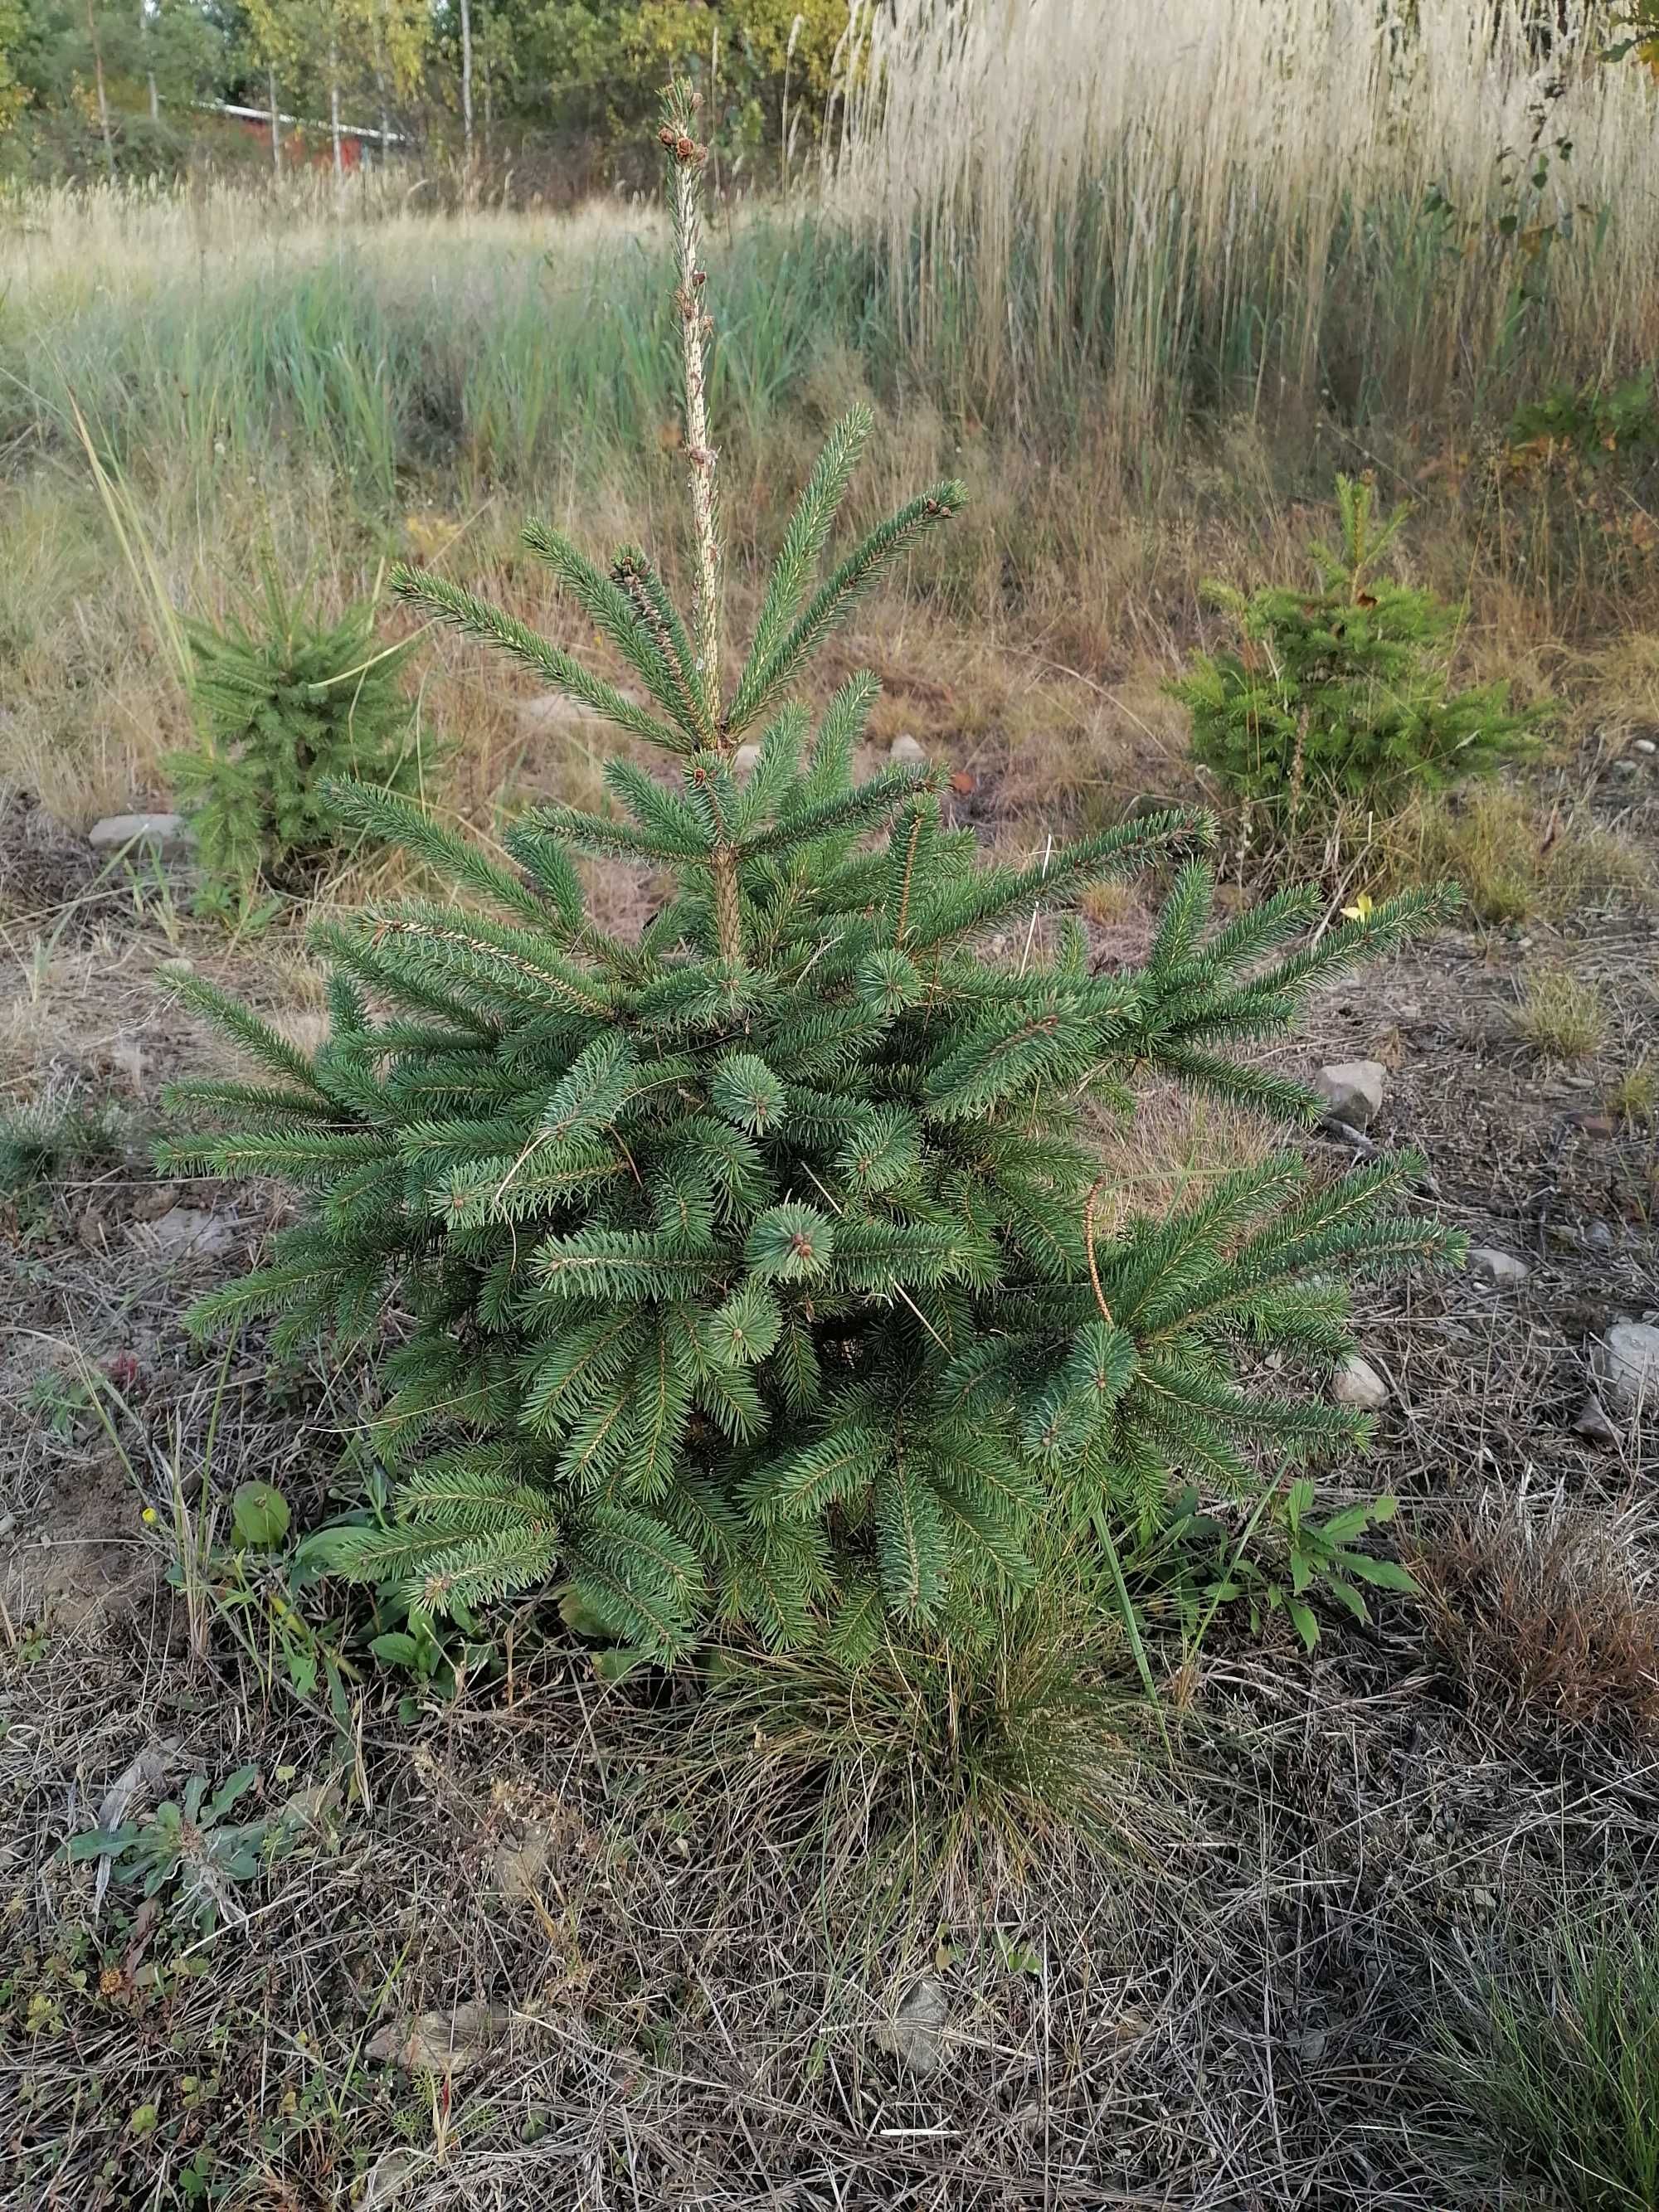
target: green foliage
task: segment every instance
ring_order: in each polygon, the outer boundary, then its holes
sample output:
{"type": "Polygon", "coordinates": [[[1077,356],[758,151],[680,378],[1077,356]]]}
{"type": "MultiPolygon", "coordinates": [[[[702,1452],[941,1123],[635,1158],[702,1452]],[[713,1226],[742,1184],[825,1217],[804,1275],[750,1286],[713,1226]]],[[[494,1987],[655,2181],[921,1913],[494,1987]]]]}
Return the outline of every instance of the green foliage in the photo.
{"type": "Polygon", "coordinates": [[[291,1526],[291,1510],[279,1489],[267,1481],[253,1480],[239,1485],[231,1500],[233,1526],[240,1542],[259,1548],[269,1548],[280,1544],[291,1526]]]}
{"type": "Polygon", "coordinates": [[[18,82],[16,64],[22,44],[25,27],[21,0],[0,0],[0,140],[14,128],[27,99],[27,88],[18,82]]]}
{"type": "Polygon", "coordinates": [[[1370,1618],[1364,1587],[1409,1593],[1417,1587],[1401,1564],[1354,1548],[1370,1530],[1393,1520],[1397,1502],[1389,1495],[1350,1506],[1320,1522],[1312,1517],[1316,1486],[1304,1477],[1261,1494],[1241,1534],[1206,1507],[1200,1490],[1190,1485],[1173,1497],[1158,1524],[1140,1531],[1121,1562],[1139,1615],[1149,1631],[1170,1622],[1190,1651],[1200,1645],[1223,1605],[1242,1607],[1254,1632],[1260,1633],[1274,1613],[1283,1611],[1310,1653],[1322,1632],[1311,1601],[1323,1596],[1363,1623],[1370,1618]]]}
{"type": "Polygon", "coordinates": [[[120,1158],[130,1138],[131,1116],[111,1101],[97,1105],[70,1091],[53,1093],[0,1114],[0,1197],[15,1198],[33,1187],[47,1187],[60,1182],[76,1167],[105,1164],[120,1158]]]}
{"type": "Polygon", "coordinates": [[[1522,404],[1511,418],[1507,436],[1512,450],[1540,444],[1567,448],[1593,468],[1606,469],[1621,459],[1647,462],[1659,457],[1659,406],[1655,404],[1655,371],[1650,366],[1614,386],[1554,386],[1544,399],[1522,404]]]}
{"type": "Polygon", "coordinates": [[[1283,1557],[1261,1559],[1240,1553],[1206,1594],[1212,1604],[1239,1600],[1247,1607],[1252,1628],[1258,1630],[1272,1614],[1282,1609],[1310,1653],[1321,1637],[1320,1625],[1308,1601],[1310,1594],[1325,1595],[1364,1624],[1370,1617],[1363,1589],[1366,1586],[1409,1594],[1416,1585],[1400,1563],[1354,1549],[1370,1527],[1391,1521],[1397,1506],[1392,1495],[1352,1505],[1320,1522],[1311,1517],[1316,1486],[1304,1478],[1290,1484],[1273,1520],[1283,1557]]]}
{"type": "Polygon", "coordinates": [[[243,904],[260,883],[283,892],[304,889],[322,861],[339,849],[338,824],[323,799],[323,785],[331,778],[356,778],[397,792],[417,788],[423,765],[412,734],[413,707],[401,691],[398,677],[408,647],[376,648],[370,605],[355,606],[332,623],[313,615],[267,573],[263,611],[256,621],[234,620],[223,629],[189,623],[192,700],[199,735],[196,747],[171,755],[166,767],[196,833],[209,904],[243,904]]]}
{"type": "MultiPolygon", "coordinates": [[[[960,486],[937,484],[815,580],[834,510],[869,425],[859,413],[836,432],[787,532],[747,662],[728,690],[711,651],[719,546],[706,537],[696,615],[683,623],[643,555],[626,548],[605,570],[540,526],[526,540],[629,665],[642,706],[507,616],[435,577],[398,575],[409,599],[549,676],[667,758],[661,775],[613,760],[605,811],[539,807],[509,830],[505,869],[387,792],[332,786],[338,819],[447,870],[469,902],[405,900],[316,932],[335,969],[330,1040],[311,1057],[193,977],[181,986],[260,1066],[258,1081],[179,1086],[226,1126],[167,1149],[191,1172],[286,1174],[312,1192],[308,1218],[278,1236],[270,1265],[200,1304],[199,1326],[272,1317],[279,1346],[314,1333],[374,1343],[392,1302],[409,1314],[377,1439],[402,1468],[395,1516],[329,1532],[313,1555],[437,1619],[551,1583],[630,1651],[672,1659],[714,1621],[741,1623],[769,1645],[868,1656],[884,1632],[955,1638],[1034,1583],[1036,1540],[1091,1547],[1103,1525],[1156,1522],[1179,1475],[1235,1498],[1258,1494],[1260,1460],[1301,1462],[1363,1442],[1364,1420],[1328,1403],[1243,1385],[1238,1364],[1270,1348],[1321,1373],[1346,1349],[1340,1273],[1434,1260],[1455,1240],[1389,1206],[1416,1170],[1409,1157],[1322,1184],[1291,1154],[1221,1179],[1193,1206],[1099,1237],[1085,1102],[1128,1105],[1127,1079],[1147,1068],[1294,1115],[1310,1105],[1298,1085],[1231,1055],[1240,1043],[1284,1030],[1315,985],[1434,920],[1444,902],[1417,893],[1300,944],[1320,902],[1294,891],[1212,928],[1208,817],[1176,811],[1101,830],[1026,866],[982,861],[972,833],[950,825],[933,773],[896,769],[855,787],[850,767],[877,686],[854,676],[812,727],[788,689],[861,584],[961,507],[960,486]],[[1170,872],[1160,927],[1140,971],[1097,973],[1073,904],[1091,886],[1152,866],[1170,872]],[[586,910],[577,860],[590,854],[649,870],[668,889],[637,942],[611,936],[586,910]],[[1016,916],[1032,951],[1016,966],[980,949],[1016,916]],[[744,729],[758,730],[758,763],[739,785],[732,757],[744,729]]],[[[709,514],[690,107],[678,93],[665,125],[682,259],[688,435],[698,516],[709,514]]]]}
{"type": "Polygon", "coordinates": [[[1655,2212],[1659,2206],[1659,1928],[1650,1907],[1635,1911],[1610,1900],[1563,1913],[1529,1951],[1511,1960],[1486,1984],[1478,2009],[1447,2024],[1443,2039],[1448,2070],[1476,2127],[1520,2171],[1550,2185],[1555,2201],[1583,2212],[1655,2212]]]}
{"type": "Polygon", "coordinates": [[[175,1885],[192,1921],[205,1931],[223,1917],[236,1917],[229,1887],[248,1882],[292,1844],[292,1828],[282,1820],[234,1822],[226,1818],[258,1780],[257,1768],[246,1765],[228,1777],[210,1796],[205,1776],[191,1776],[180,1801],[163,1802],[149,1818],[76,1834],[64,1846],[71,1862],[108,1857],[116,1882],[141,1886],[147,1899],[175,1885]]]}
{"type": "Polygon", "coordinates": [[[1448,684],[1449,649],[1457,613],[1428,592],[1402,586],[1374,573],[1407,517],[1403,507],[1385,520],[1375,518],[1370,483],[1338,477],[1340,545],[1312,547],[1318,582],[1310,592],[1273,586],[1248,595],[1216,583],[1206,590],[1237,622],[1238,644],[1200,657],[1171,691],[1192,712],[1194,753],[1228,793],[1261,809],[1286,830],[1327,818],[1340,805],[1388,812],[1416,791],[1439,788],[1492,770],[1522,747],[1534,715],[1512,713],[1504,684],[1453,692],[1448,684]]]}
{"type": "Polygon", "coordinates": [[[1659,80],[1659,0],[1625,0],[1625,5],[1614,7],[1613,27],[1617,34],[1602,51],[1601,58],[1605,63],[1615,64],[1630,59],[1659,80]]]}
{"type": "MultiPolygon", "coordinates": [[[[405,1670],[421,1685],[447,1698],[458,1696],[466,1681],[501,1672],[501,1663],[493,1645],[472,1639],[473,1621],[463,1608],[455,1628],[446,1634],[416,1607],[407,1607],[403,1627],[381,1630],[369,1639],[368,1650],[380,1663],[405,1670]]],[[[404,1717],[412,1720],[416,1709],[412,1700],[404,1700],[404,1717]]]]}
{"type": "Polygon", "coordinates": [[[509,48],[514,79],[544,106],[550,92],[558,119],[586,126],[625,146],[636,140],[656,110],[663,82],[672,73],[694,77],[712,108],[708,121],[728,159],[775,150],[792,119],[793,144],[816,135],[829,105],[837,51],[848,36],[847,0],[724,0],[718,10],[687,7],[682,0],[540,0],[515,26],[509,48]]]}

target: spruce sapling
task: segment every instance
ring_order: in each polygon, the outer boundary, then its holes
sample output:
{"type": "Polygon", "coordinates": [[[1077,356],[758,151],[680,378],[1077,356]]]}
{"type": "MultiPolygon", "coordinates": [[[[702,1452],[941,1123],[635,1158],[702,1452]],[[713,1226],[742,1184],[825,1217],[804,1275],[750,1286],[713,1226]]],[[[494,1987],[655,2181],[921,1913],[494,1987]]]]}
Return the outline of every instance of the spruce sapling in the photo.
{"type": "Polygon", "coordinates": [[[638,1651],[672,1660],[716,1622],[739,1623],[777,1648],[823,1642],[855,1662],[884,1628],[982,1619],[1032,1579],[1032,1534],[1157,1516],[1176,1478],[1234,1496],[1259,1492],[1259,1468],[1358,1444],[1365,1423],[1341,1407],[1240,1382],[1236,1346],[1328,1367],[1347,1348],[1341,1275],[1434,1259],[1451,1240],[1389,1206],[1414,1170],[1407,1157],[1322,1186],[1289,1152],[1220,1182],[1194,1206],[1103,1235],[1084,1114],[1149,1068],[1296,1116],[1309,1103],[1297,1085],[1234,1056],[1243,1042],[1285,1030],[1315,983],[1399,942],[1438,911],[1416,895],[1304,943],[1318,901],[1291,891],[1212,930],[1209,818],[1180,809],[1097,832],[1027,867],[987,860],[943,812],[937,773],[900,768],[855,784],[851,767],[878,686],[856,674],[813,720],[792,687],[857,592],[959,510],[963,487],[941,482],[864,538],[819,581],[821,556],[871,421],[858,409],[833,433],[787,527],[742,669],[726,680],[716,457],[707,420],[696,97],[677,84],[664,103],[697,586],[688,622],[647,556],[628,547],[605,568],[540,525],[525,541],[632,672],[628,694],[508,615],[435,576],[399,574],[409,603],[524,662],[669,762],[662,777],[620,756],[606,769],[610,808],[536,807],[508,830],[505,866],[391,793],[341,787],[341,820],[401,846],[456,886],[448,899],[410,898],[316,932],[334,967],[330,1038],[310,1056],[197,981],[183,986],[263,1070],[256,1082],[179,1087],[227,1126],[172,1148],[173,1164],[229,1175],[282,1174],[310,1187],[308,1217],[276,1237],[270,1264],[200,1304],[201,1325],[273,1317],[281,1343],[317,1333],[384,1348],[388,1311],[402,1313],[377,1434],[400,1471],[394,1518],[321,1540],[334,1569],[398,1589],[424,1618],[550,1586],[638,1651]],[[1101,973],[1071,907],[1089,886],[1155,866],[1170,877],[1155,943],[1138,972],[1101,973]],[[609,934],[586,910],[581,858],[642,867],[672,889],[636,939],[609,934]],[[1016,966],[979,950],[1000,927],[1058,915],[1044,951],[1016,966]],[[754,729],[759,760],[743,783],[732,756],[754,729]]]}

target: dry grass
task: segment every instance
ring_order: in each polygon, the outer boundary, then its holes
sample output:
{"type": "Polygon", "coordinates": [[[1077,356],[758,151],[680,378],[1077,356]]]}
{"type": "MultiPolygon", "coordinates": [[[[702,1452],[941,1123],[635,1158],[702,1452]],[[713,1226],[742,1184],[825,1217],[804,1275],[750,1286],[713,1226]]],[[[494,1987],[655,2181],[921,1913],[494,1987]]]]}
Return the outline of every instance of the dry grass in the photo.
{"type": "Polygon", "coordinates": [[[1650,902],[1656,880],[1651,853],[1637,839],[1598,820],[1581,799],[1542,800],[1525,788],[1493,782],[1456,796],[1422,800],[1375,830],[1374,847],[1377,879],[1386,889],[1449,879],[1458,884],[1476,918],[1492,924],[1524,922],[1535,917],[1560,919],[1618,902],[1650,902]]]}
{"type": "Polygon", "coordinates": [[[839,180],[853,208],[878,224],[901,279],[895,303],[915,345],[956,344],[966,391],[1005,398],[1060,365],[1103,353],[1109,411],[1130,435],[1154,422],[1188,375],[1271,380],[1273,407],[1334,387],[1349,398],[1385,391],[1399,417],[1434,411],[1474,361],[1494,360],[1510,327],[1521,231],[1607,205],[1613,219],[1594,251],[1559,252],[1547,270],[1553,372],[1565,378],[1651,355],[1659,313],[1646,213],[1659,189],[1650,84],[1641,70],[1599,67],[1591,40],[1562,60],[1528,37],[1536,11],[1513,0],[1473,9],[1459,0],[1419,0],[1406,28],[1363,0],[1170,0],[1150,17],[1074,0],[968,12],[903,1],[866,14],[866,98],[854,103],[839,180]],[[1529,155],[1570,139],[1572,156],[1529,185],[1529,155]]]}
{"type": "Polygon", "coordinates": [[[411,194],[404,179],[365,168],[342,194],[322,173],[296,167],[280,180],[202,177],[184,191],[163,179],[25,190],[0,204],[0,271],[13,305],[33,316],[66,317],[95,302],[137,313],[183,270],[194,266],[210,285],[228,285],[246,274],[270,284],[285,270],[317,264],[356,240],[416,270],[445,259],[463,237],[484,260],[504,245],[535,252],[551,230],[578,257],[594,248],[665,232],[659,210],[641,204],[598,200],[552,222],[539,210],[479,210],[464,217],[428,210],[429,193],[411,194]]]}
{"type": "Polygon", "coordinates": [[[1560,966],[1542,966],[1523,973],[1513,1018],[1516,1033],[1541,1054],[1567,1065],[1594,1057],[1602,1048],[1607,1035],[1607,1012],[1595,982],[1583,980],[1560,966]]]}
{"type": "Polygon", "coordinates": [[[1536,1724],[1568,1729],[1618,1728],[1646,1735],[1659,1722],[1659,1604],[1642,1550],[1652,1535],[1632,1515],[1595,1514],[1564,1501],[1494,1496],[1452,1518],[1409,1549],[1408,1564],[1420,1587],[1431,1639],[1479,1717],[1509,1726],[1536,1724]]]}
{"type": "Polygon", "coordinates": [[[1103,1237],[1116,1236],[1133,1215],[1157,1216],[1202,1199],[1215,1181],[1261,1161],[1285,1140],[1283,1127],[1232,1103],[1206,1098],[1166,1081],[1155,1081],[1139,1091],[1133,1115],[1100,1115],[1093,1133],[1105,1176],[1096,1219],[1103,1237]]]}
{"type": "Polygon", "coordinates": [[[1659,1067],[1651,1055],[1645,1055],[1621,1073],[1609,1087],[1606,1096],[1607,1109],[1632,1128],[1651,1127],[1659,1117],[1659,1067]]]}

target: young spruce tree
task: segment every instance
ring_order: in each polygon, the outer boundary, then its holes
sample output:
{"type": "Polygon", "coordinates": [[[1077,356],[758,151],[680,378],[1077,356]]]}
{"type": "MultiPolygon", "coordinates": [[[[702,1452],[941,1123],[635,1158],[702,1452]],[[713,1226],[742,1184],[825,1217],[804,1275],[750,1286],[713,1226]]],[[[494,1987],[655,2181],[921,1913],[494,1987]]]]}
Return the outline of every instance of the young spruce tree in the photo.
{"type": "Polygon", "coordinates": [[[313,1188],[308,1217],[278,1237],[270,1263],[199,1306],[203,1323],[278,1316],[278,1339],[375,1340],[403,1312],[380,1433],[399,1470],[395,1519],[327,1539],[340,1572],[392,1585],[431,1615],[556,1583],[638,1650],[671,1659],[719,1618],[785,1646],[823,1638],[854,1660],[884,1626],[982,1617],[1030,1578],[1033,1533],[1153,1519],[1177,1482],[1248,1497],[1284,1464],[1361,1443],[1364,1420],[1327,1402],[1240,1384],[1234,1352],[1278,1350],[1318,1371],[1346,1349],[1342,1274],[1433,1258],[1449,1240],[1387,1203],[1413,1171],[1407,1157],[1319,1187],[1291,1152],[1217,1180],[1195,1206],[1103,1237],[1084,1116],[1091,1099],[1128,1111],[1127,1077],[1147,1068],[1295,1117],[1305,1094],[1232,1052],[1289,1024],[1315,981],[1399,941],[1435,904],[1414,896],[1301,945],[1318,902],[1294,891],[1212,929],[1207,817],[1170,811],[1094,834],[1028,867],[982,862],[971,831],[946,827],[933,773],[895,768],[854,785],[851,764],[878,686],[854,675],[813,725],[789,687],[859,591],[961,507],[962,487],[941,482],[874,531],[817,581],[819,559],[870,421],[858,410],[833,431],[786,532],[736,684],[725,686],[715,459],[707,417],[696,97],[672,87],[661,131],[672,201],[698,587],[688,623],[645,554],[625,548],[605,569],[540,525],[525,540],[634,672],[641,702],[494,606],[433,575],[398,576],[409,601],[513,656],[667,758],[666,781],[621,757],[605,771],[613,810],[536,809],[509,830],[502,866],[392,794],[343,785],[333,802],[348,824],[399,843],[456,888],[318,931],[334,967],[331,1035],[313,1056],[199,981],[184,987],[264,1069],[263,1080],[181,1086],[228,1127],[173,1148],[173,1163],[231,1175],[282,1173],[313,1188]],[[1138,973],[1099,973],[1079,922],[1061,920],[1042,957],[995,959],[977,948],[998,930],[1035,945],[1034,916],[1063,913],[1086,886],[1156,864],[1170,877],[1155,942],[1138,973]],[[633,864],[672,887],[636,941],[606,933],[585,911],[580,855],[633,864]],[[758,764],[740,782],[732,755],[754,732],[758,764]]]}

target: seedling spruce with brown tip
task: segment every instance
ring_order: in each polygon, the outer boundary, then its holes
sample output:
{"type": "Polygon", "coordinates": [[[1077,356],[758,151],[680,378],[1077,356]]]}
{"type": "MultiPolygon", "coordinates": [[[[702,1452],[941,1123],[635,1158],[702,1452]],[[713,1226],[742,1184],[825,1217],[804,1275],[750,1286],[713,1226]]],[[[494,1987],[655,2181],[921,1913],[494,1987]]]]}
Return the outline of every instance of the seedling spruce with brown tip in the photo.
{"type": "Polygon", "coordinates": [[[605,770],[612,811],[538,806],[508,830],[505,867],[393,794],[340,787],[338,813],[453,878],[450,901],[408,900],[314,932],[333,966],[331,1036],[310,1054],[196,977],[182,985],[267,1072],[264,1081],[181,1085],[230,1126],[171,1149],[194,1170],[290,1175],[313,1189],[308,1217],[277,1237],[270,1264],[197,1307],[201,1326],[273,1317],[279,1344],[318,1332],[380,1349],[389,1306],[404,1312],[376,1435],[398,1474],[394,1505],[314,1540],[327,1565],[396,1590],[411,1622],[544,1589],[641,1655],[672,1660],[717,1624],[858,1663],[891,1627],[945,1643],[991,1632],[1037,1579],[1036,1559],[1111,1548],[1113,1528],[1158,1521],[1180,1479],[1248,1500],[1293,1462],[1363,1441],[1364,1418],[1319,1398],[1241,1382],[1236,1353],[1274,1348],[1319,1375],[1348,1350],[1341,1273],[1432,1260],[1453,1240],[1387,1205],[1416,1170],[1408,1156],[1321,1188],[1286,1150],[1218,1177],[1194,1205],[1121,1220],[1085,1136],[1091,1099],[1129,1111],[1129,1079],[1151,1070],[1294,1118],[1310,1105],[1300,1086],[1232,1054],[1240,1042],[1285,1029],[1316,982],[1431,921],[1441,902],[1417,893],[1298,944],[1322,911],[1316,894],[1290,890],[1212,931],[1209,817],[1176,809],[1056,846],[1027,867],[988,861],[941,810],[939,770],[902,765],[855,785],[851,763],[878,687],[855,674],[812,721],[789,689],[861,588],[959,510],[962,486],[937,483],[816,575],[871,418],[857,409],[833,430],[787,526],[736,683],[723,683],[720,526],[705,369],[710,325],[697,229],[702,163],[694,95],[677,84],[664,104],[697,584],[688,624],[647,556],[630,546],[602,569],[560,532],[532,524],[525,540],[633,672],[641,697],[452,581],[404,570],[396,583],[412,605],[507,653],[674,763],[672,781],[619,757],[605,770]],[[1151,952],[1136,972],[1098,974],[1073,911],[1092,886],[1155,867],[1167,891],[1151,952]],[[607,933],[586,910],[580,855],[643,867],[672,886],[637,939],[607,933]],[[1018,915],[1024,957],[1002,963],[976,949],[1018,915]],[[752,729],[759,758],[739,789],[732,755],[752,729]]]}

